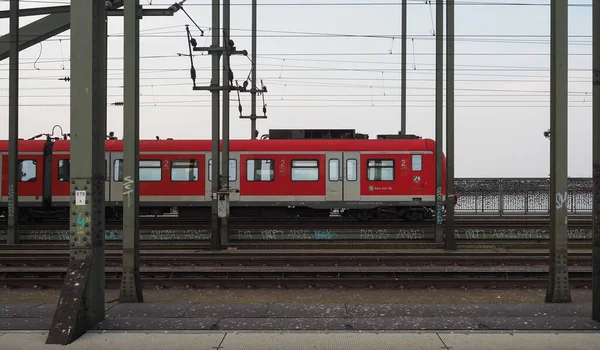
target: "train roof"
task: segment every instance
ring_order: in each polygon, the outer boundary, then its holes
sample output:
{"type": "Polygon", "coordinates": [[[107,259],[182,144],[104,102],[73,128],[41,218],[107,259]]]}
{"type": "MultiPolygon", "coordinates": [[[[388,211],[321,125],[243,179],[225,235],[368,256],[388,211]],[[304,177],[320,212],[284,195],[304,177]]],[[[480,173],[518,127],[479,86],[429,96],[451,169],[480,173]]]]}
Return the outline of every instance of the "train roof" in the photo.
{"type": "MultiPolygon", "coordinates": [[[[45,146],[46,140],[19,140],[18,143],[19,152],[43,152],[45,146]]],[[[8,152],[9,144],[9,140],[0,140],[0,152],[4,153],[8,152]]]]}
{"type": "MultiPolygon", "coordinates": [[[[432,139],[388,140],[368,140],[328,139],[324,140],[304,139],[300,140],[230,140],[230,151],[313,151],[383,151],[435,151],[435,143],[432,139]]],[[[212,150],[212,142],[208,140],[140,140],[140,152],[155,152],[174,151],[191,152],[195,151],[204,152],[212,150]]],[[[123,140],[106,140],[106,151],[123,151],[123,140]]],[[[55,141],[54,151],[70,151],[70,141],[55,141]]]]}
{"type": "MultiPolygon", "coordinates": [[[[244,151],[308,151],[398,151],[428,151],[435,152],[435,141],[430,139],[375,139],[371,140],[359,139],[318,139],[278,140],[230,140],[230,150],[235,152],[244,151]]],[[[155,152],[174,151],[191,152],[195,151],[202,152],[210,151],[213,143],[209,140],[140,140],[140,152],[155,152]]],[[[19,140],[19,152],[43,152],[46,140],[19,140]]],[[[123,151],[123,140],[106,140],[106,151],[123,151]]],[[[70,148],[70,140],[59,140],[54,142],[53,151],[58,152],[68,152],[70,148]]],[[[8,140],[0,140],[0,152],[8,152],[8,140]]]]}

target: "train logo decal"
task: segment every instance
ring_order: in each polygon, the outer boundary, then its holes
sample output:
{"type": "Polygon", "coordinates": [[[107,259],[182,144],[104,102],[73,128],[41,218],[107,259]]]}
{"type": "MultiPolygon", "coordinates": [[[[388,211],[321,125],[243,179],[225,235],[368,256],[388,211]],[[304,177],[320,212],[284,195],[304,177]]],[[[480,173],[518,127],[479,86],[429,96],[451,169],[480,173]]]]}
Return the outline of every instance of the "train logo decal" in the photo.
{"type": "Polygon", "coordinates": [[[414,176],[413,179],[414,179],[414,183],[419,183],[420,181],[420,176],[414,176]]]}
{"type": "Polygon", "coordinates": [[[374,191],[374,186],[370,185],[372,186],[369,186],[369,191],[372,191],[370,192],[374,191]]]}

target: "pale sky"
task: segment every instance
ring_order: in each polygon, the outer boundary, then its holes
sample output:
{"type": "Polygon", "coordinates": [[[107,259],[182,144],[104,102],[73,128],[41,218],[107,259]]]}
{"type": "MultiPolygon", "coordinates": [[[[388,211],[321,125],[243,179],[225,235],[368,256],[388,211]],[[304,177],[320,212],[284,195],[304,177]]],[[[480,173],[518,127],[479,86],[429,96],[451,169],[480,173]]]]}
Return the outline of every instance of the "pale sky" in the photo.
{"type": "MultiPolygon", "coordinates": [[[[258,119],[259,134],[266,134],[270,128],[351,128],[375,138],[377,134],[398,132],[400,128],[400,61],[401,8],[398,0],[330,0],[326,2],[314,0],[258,0],[258,80],[262,79],[270,91],[265,95],[268,120],[258,119]]],[[[550,124],[549,67],[550,63],[550,1],[530,0],[515,1],[497,0],[456,0],[456,110],[456,177],[546,177],[549,173],[549,140],[542,136],[550,124]]],[[[187,52],[185,25],[189,24],[199,46],[210,46],[211,23],[210,0],[188,0],[183,7],[205,32],[205,38],[181,10],[169,18],[147,17],[141,21],[141,138],[205,139],[210,137],[210,92],[192,90],[189,58],[177,56],[187,52]]],[[[69,76],[70,41],[68,31],[20,53],[20,137],[29,137],[48,131],[57,123],[69,132],[69,83],[57,79],[69,76]]],[[[592,75],[592,19],[591,0],[570,1],[569,11],[569,177],[591,177],[592,75]]],[[[435,130],[435,2],[409,0],[407,57],[407,115],[408,133],[434,139],[435,130]]],[[[108,103],[122,101],[123,28],[121,17],[110,17],[109,22],[108,103]]],[[[251,0],[232,0],[231,35],[238,49],[251,50],[251,0]]],[[[0,121],[6,128],[0,128],[0,138],[8,138],[8,63],[7,59],[0,63],[0,121]]],[[[250,121],[238,119],[237,93],[231,93],[231,136],[237,139],[250,138],[250,121]]],[[[207,85],[210,78],[210,56],[194,56],[198,85],[207,85]]],[[[122,107],[108,105],[108,128],[121,138],[123,126],[122,107]]],[[[233,56],[231,66],[241,85],[250,72],[250,60],[242,56],[233,56]]],[[[20,1],[22,8],[69,4],[68,0],[20,1]]],[[[140,0],[148,8],[165,8],[173,2],[164,0],[140,0]]],[[[250,94],[241,95],[244,114],[250,114],[250,94]]],[[[0,35],[8,33],[9,21],[0,18],[0,35]]],[[[0,0],[0,10],[9,10],[9,1],[0,0]]],[[[39,17],[21,18],[22,27],[39,17]]],[[[259,96],[257,113],[262,113],[262,100],[259,96]]]]}

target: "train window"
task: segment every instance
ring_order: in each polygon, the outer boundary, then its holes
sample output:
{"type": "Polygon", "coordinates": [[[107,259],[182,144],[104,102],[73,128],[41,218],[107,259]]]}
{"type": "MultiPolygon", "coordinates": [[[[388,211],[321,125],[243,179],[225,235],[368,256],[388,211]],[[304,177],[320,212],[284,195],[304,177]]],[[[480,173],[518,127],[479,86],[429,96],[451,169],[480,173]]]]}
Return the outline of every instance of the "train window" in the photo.
{"type": "Polygon", "coordinates": [[[357,181],[357,160],[355,159],[349,159],[347,160],[346,173],[346,177],[347,181],[357,181]]]}
{"type": "Polygon", "coordinates": [[[58,181],[63,182],[68,182],[70,179],[70,160],[66,159],[64,159],[58,161],[58,181]]]}
{"type": "Polygon", "coordinates": [[[184,160],[173,160],[171,163],[171,181],[176,182],[193,182],[198,181],[199,173],[199,163],[197,159],[188,159],[184,160]]]}
{"type": "MultiPolygon", "coordinates": [[[[229,181],[237,181],[237,161],[233,159],[229,159],[229,181]]],[[[212,159],[210,159],[208,163],[208,177],[209,181],[212,181],[212,159]]]]}
{"type": "Polygon", "coordinates": [[[340,163],[338,159],[330,159],[329,162],[329,181],[335,182],[339,181],[340,175],[340,167],[340,163]]]}
{"type": "Polygon", "coordinates": [[[144,181],[151,182],[162,181],[162,162],[159,160],[139,160],[139,181],[144,181]]]}
{"type": "Polygon", "coordinates": [[[415,171],[421,171],[422,169],[422,156],[419,154],[416,154],[412,155],[412,170],[415,171]]]}
{"type": "Polygon", "coordinates": [[[394,160],[372,159],[368,161],[367,168],[367,179],[370,181],[394,181],[394,160]]]}
{"type": "Polygon", "coordinates": [[[123,161],[122,159],[118,159],[114,161],[113,170],[113,178],[114,182],[122,182],[123,180],[123,161]]]}
{"type": "MultiPolygon", "coordinates": [[[[162,164],[160,160],[139,160],[139,181],[145,181],[154,182],[162,180],[162,164]]],[[[114,161],[113,170],[113,178],[114,182],[122,182],[124,177],[123,161],[122,159],[118,159],[114,161]]]]}
{"type": "Polygon", "coordinates": [[[292,160],[291,167],[291,177],[292,181],[319,181],[319,165],[317,160],[292,160]]]}
{"type": "Polygon", "coordinates": [[[37,178],[37,160],[19,160],[20,177],[19,180],[21,182],[35,182],[37,178]]]}
{"type": "Polygon", "coordinates": [[[274,161],[271,159],[247,159],[247,181],[254,182],[268,182],[274,180],[274,161]]]}

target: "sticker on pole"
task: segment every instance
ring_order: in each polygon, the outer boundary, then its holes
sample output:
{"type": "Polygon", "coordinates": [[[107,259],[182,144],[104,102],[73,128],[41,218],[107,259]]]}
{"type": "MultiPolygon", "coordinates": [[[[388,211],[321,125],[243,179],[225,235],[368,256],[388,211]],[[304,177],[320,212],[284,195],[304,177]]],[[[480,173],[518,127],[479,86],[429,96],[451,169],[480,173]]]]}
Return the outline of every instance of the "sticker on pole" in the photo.
{"type": "Polygon", "coordinates": [[[86,191],[76,191],[75,196],[76,197],[75,199],[76,205],[85,205],[86,203],[86,191]]]}

